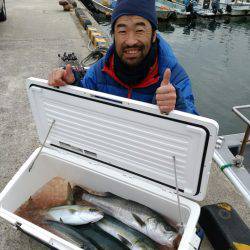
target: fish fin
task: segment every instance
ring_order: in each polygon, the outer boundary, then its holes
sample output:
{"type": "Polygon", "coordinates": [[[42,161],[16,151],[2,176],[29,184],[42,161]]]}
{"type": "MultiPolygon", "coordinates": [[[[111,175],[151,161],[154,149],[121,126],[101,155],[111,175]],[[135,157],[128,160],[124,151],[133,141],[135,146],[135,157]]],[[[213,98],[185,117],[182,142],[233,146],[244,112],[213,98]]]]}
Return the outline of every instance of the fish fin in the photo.
{"type": "MultiPolygon", "coordinates": [[[[105,192],[105,194],[104,192],[102,196],[109,197],[115,197],[116,195],[110,192],[105,192]]],[[[117,197],[118,197],[118,196],[117,195],[117,197]]]]}
{"type": "Polygon", "coordinates": [[[123,235],[118,234],[117,235],[119,239],[122,243],[130,248],[132,247],[132,243],[122,236],[123,235]]]}
{"type": "Polygon", "coordinates": [[[68,209],[68,211],[72,214],[73,214],[77,211],[73,209],[72,209],[68,209]]]}
{"type": "Polygon", "coordinates": [[[82,243],[81,242],[80,247],[81,249],[85,250],[89,250],[90,249],[86,244],[82,243]]]}
{"type": "Polygon", "coordinates": [[[100,212],[100,209],[92,207],[90,207],[89,210],[91,212],[100,212]]]}
{"type": "Polygon", "coordinates": [[[137,215],[133,213],[132,214],[132,215],[136,221],[140,224],[140,226],[144,227],[146,225],[144,221],[137,215]]]}
{"type": "Polygon", "coordinates": [[[69,205],[75,204],[74,203],[73,190],[69,182],[68,181],[67,192],[67,202],[65,202],[69,205]]]}
{"type": "Polygon", "coordinates": [[[77,185],[73,187],[72,194],[74,202],[78,200],[78,201],[81,200],[82,200],[82,196],[84,192],[85,193],[84,189],[79,186],[78,187],[77,185]]]}
{"type": "Polygon", "coordinates": [[[79,247],[84,250],[89,250],[89,248],[86,244],[82,243],[81,244],[80,242],[79,247]]]}
{"type": "Polygon", "coordinates": [[[101,192],[92,190],[86,187],[84,187],[76,185],[76,186],[73,187],[73,200],[76,201],[82,200],[83,194],[89,194],[97,196],[101,196],[104,197],[109,196],[109,193],[107,192],[101,192]]]}
{"type": "Polygon", "coordinates": [[[43,214],[42,215],[44,220],[52,220],[53,219],[51,215],[48,213],[46,212],[48,211],[43,211],[43,214]]]}

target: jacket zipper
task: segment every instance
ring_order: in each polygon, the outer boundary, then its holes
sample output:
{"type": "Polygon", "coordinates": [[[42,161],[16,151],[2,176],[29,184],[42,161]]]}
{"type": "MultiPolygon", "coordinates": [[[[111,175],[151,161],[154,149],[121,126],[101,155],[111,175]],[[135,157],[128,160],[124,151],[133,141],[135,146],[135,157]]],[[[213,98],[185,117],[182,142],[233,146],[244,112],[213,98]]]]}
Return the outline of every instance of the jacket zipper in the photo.
{"type": "Polygon", "coordinates": [[[128,88],[128,94],[127,98],[130,99],[131,99],[132,93],[132,88],[128,88]]]}

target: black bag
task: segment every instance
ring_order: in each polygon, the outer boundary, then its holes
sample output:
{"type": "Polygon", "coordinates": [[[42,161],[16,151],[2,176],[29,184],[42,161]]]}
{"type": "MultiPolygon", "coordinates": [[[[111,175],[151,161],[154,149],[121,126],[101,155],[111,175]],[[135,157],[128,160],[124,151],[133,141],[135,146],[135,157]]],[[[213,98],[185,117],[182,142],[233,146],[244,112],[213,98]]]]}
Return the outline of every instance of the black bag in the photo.
{"type": "Polygon", "coordinates": [[[232,249],[236,250],[250,249],[250,230],[237,213],[229,204],[225,203],[217,203],[219,204],[208,205],[201,208],[201,213],[199,221],[200,226],[203,228],[207,237],[211,243],[215,250],[227,250],[232,249]]]}

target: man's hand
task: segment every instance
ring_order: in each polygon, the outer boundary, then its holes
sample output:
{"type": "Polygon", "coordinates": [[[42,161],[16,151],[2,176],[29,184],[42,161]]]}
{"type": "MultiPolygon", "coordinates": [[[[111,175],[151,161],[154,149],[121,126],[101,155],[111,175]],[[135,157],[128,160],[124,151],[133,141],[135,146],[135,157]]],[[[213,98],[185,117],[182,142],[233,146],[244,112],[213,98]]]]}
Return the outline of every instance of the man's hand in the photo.
{"type": "Polygon", "coordinates": [[[65,71],[64,69],[56,69],[52,71],[49,75],[48,84],[51,86],[63,86],[67,84],[71,84],[74,83],[75,79],[74,75],[72,71],[71,65],[67,63],[65,71]]]}
{"type": "Polygon", "coordinates": [[[164,73],[164,76],[160,86],[156,91],[156,99],[157,105],[158,105],[161,112],[162,113],[168,113],[173,110],[174,110],[176,102],[176,91],[172,84],[170,82],[171,72],[169,68],[167,68],[164,73]]]}

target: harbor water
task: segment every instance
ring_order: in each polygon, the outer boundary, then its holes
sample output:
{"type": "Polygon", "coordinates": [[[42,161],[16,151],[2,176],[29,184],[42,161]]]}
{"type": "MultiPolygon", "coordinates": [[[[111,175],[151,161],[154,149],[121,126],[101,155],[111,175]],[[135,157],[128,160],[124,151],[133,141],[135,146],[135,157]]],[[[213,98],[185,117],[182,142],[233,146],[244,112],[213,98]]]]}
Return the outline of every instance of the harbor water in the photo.
{"type": "MultiPolygon", "coordinates": [[[[203,19],[188,21],[159,22],[159,31],[161,34],[171,46],[176,56],[191,78],[193,91],[195,96],[197,108],[200,115],[214,119],[220,124],[220,135],[245,132],[246,125],[231,111],[233,106],[250,104],[250,20],[245,18],[235,18],[230,20],[220,19],[213,20],[203,19]]],[[[107,33],[110,28],[110,22],[102,15],[96,15],[94,16],[102,26],[107,33]]],[[[250,110],[244,113],[250,118],[250,110]]]]}

